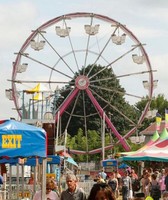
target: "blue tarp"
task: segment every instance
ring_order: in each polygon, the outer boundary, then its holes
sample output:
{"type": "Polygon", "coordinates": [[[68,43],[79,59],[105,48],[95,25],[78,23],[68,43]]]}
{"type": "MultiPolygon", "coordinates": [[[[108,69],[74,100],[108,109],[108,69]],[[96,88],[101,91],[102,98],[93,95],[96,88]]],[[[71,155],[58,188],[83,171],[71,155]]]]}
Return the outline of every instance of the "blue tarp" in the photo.
{"type": "Polygon", "coordinates": [[[117,160],[113,159],[107,159],[102,161],[102,166],[105,167],[111,167],[112,166],[117,167],[117,160]]]}
{"type": "Polygon", "coordinates": [[[0,121],[0,157],[31,157],[35,156],[40,157],[46,157],[46,133],[44,129],[40,128],[30,125],[13,120],[3,120],[5,121],[0,121]]]}

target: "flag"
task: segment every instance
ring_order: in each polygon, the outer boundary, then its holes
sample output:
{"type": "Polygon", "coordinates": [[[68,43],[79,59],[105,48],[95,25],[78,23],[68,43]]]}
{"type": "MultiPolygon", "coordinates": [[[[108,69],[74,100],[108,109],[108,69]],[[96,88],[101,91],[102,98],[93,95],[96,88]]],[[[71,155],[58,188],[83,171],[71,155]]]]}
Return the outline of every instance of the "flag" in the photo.
{"type": "Polygon", "coordinates": [[[156,130],[160,130],[160,127],[162,119],[160,114],[158,113],[156,113],[156,130]]]}
{"type": "Polygon", "coordinates": [[[165,128],[168,128],[168,109],[165,109],[165,128]]]}

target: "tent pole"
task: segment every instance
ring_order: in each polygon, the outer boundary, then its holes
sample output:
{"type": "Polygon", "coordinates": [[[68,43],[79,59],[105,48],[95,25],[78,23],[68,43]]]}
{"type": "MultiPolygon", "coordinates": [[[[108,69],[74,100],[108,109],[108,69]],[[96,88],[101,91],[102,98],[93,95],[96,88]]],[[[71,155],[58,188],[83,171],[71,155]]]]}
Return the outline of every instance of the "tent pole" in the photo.
{"type": "Polygon", "coordinates": [[[42,186],[42,198],[40,199],[46,199],[46,170],[47,158],[43,158],[42,161],[42,184],[41,182],[42,186]]]}
{"type": "Polygon", "coordinates": [[[22,192],[21,190],[22,194],[22,198],[24,198],[24,165],[23,164],[21,165],[22,171],[22,192]]]}
{"type": "Polygon", "coordinates": [[[17,191],[16,189],[17,193],[17,199],[19,196],[19,166],[18,162],[16,166],[17,168],[17,174],[16,172],[17,180],[17,191]]]}
{"type": "MultiPolygon", "coordinates": [[[[9,199],[12,199],[12,165],[9,164],[9,199]]],[[[5,198],[5,197],[4,196],[4,198],[5,198]]]]}

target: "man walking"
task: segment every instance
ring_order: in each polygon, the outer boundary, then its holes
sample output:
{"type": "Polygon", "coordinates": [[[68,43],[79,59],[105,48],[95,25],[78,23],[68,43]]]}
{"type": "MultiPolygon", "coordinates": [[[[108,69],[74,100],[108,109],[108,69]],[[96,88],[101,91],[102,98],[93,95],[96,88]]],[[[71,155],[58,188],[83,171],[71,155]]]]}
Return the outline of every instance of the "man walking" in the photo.
{"type": "Polygon", "coordinates": [[[128,175],[128,171],[126,171],[125,170],[124,175],[122,179],[122,199],[124,200],[128,200],[129,198],[130,192],[132,189],[132,184],[131,179],[128,175]]]}
{"type": "Polygon", "coordinates": [[[69,188],[61,193],[61,198],[59,199],[64,200],[86,200],[86,195],[83,189],[78,187],[77,183],[77,179],[75,175],[73,174],[68,174],[66,177],[66,183],[68,187],[69,188]]]}

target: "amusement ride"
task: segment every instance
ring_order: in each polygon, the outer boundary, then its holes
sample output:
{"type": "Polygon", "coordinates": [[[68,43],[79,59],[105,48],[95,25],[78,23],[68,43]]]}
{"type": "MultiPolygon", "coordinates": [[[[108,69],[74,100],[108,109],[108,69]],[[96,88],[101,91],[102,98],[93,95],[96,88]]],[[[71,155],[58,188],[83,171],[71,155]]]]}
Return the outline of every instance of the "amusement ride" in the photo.
{"type": "MultiPolygon", "coordinates": [[[[9,99],[13,101],[21,121],[31,124],[35,124],[46,128],[55,130],[51,135],[52,145],[58,144],[57,137],[66,132],[72,121],[72,119],[81,120],[83,125],[85,135],[87,136],[88,125],[95,117],[104,122],[104,126],[108,127],[113,135],[118,140],[115,144],[121,144],[126,151],[131,150],[126,140],[136,132],[150,109],[150,105],[152,98],[153,90],[157,82],[153,78],[153,71],[148,56],[144,48],[145,44],[141,43],[135,35],[123,24],[109,17],[93,13],[78,12],[63,15],[50,20],[33,30],[16,54],[16,58],[13,64],[13,68],[11,82],[11,89],[6,90],[9,99]],[[122,108],[124,107],[123,102],[125,102],[134,107],[135,103],[145,98],[146,104],[142,113],[139,114],[139,118],[134,120],[127,115],[122,108]],[[130,127],[126,132],[117,129],[113,120],[116,115],[130,127]],[[113,103],[119,94],[125,101],[113,103]],[[77,108],[80,105],[83,110],[79,112],[77,108]],[[62,126],[62,118],[66,115],[62,126]],[[58,106],[55,105],[58,101],[58,106]]],[[[112,148],[112,144],[108,147],[112,148]]]]}

